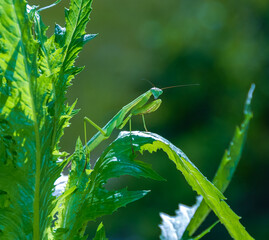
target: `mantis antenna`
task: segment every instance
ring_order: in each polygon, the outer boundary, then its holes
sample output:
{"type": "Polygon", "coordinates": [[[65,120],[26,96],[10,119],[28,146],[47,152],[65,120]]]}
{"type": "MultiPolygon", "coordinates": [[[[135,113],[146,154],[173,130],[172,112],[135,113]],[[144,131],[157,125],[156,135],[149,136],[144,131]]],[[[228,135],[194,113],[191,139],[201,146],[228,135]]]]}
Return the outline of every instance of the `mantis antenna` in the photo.
{"type": "Polygon", "coordinates": [[[162,88],[161,89],[161,90],[173,88],[181,87],[194,86],[198,86],[201,84],[185,84],[183,85],[178,85],[170,86],[162,88]]]}
{"type": "MultiPolygon", "coordinates": [[[[182,85],[178,85],[170,86],[162,88],[160,88],[161,90],[173,88],[183,87],[192,86],[198,86],[201,84],[184,84],[182,85]]],[[[157,88],[156,87],[150,80],[146,79],[141,79],[148,82],[149,84],[150,82],[150,84],[153,88],[157,88]]]]}

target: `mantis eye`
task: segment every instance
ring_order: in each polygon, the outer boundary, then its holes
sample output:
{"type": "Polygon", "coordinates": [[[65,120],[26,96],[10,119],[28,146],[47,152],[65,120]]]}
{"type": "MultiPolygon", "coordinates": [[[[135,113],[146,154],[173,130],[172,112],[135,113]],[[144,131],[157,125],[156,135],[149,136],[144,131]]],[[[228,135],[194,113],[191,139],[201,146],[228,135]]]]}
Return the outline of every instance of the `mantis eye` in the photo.
{"type": "Polygon", "coordinates": [[[151,92],[155,99],[157,99],[163,92],[161,89],[154,87],[152,89],[151,87],[151,92]]]}

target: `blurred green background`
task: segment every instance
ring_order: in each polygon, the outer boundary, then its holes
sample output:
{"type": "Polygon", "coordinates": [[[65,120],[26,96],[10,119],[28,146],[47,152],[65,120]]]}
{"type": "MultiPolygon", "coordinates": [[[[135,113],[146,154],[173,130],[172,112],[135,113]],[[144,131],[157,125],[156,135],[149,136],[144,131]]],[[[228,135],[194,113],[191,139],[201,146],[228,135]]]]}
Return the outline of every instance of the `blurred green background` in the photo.
{"type": "MultiPolygon", "coordinates": [[[[222,156],[232,137],[236,126],[242,122],[242,111],[247,92],[252,82],[256,83],[253,104],[254,118],[251,123],[247,140],[240,163],[232,182],[225,194],[232,209],[242,218],[241,222],[255,239],[265,240],[269,239],[269,173],[269,103],[269,0],[166,0],[139,0],[135,1],[113,0],[93,1],[93,10],[87,33],[99,33],[98,37],[86,45],[78,60],[77,65],[86,65],[85,69],[73,82],[68,94],[68,102],[71,103],[78,98],[77,108],[82,110],[74,118],[61,143],[62,149],[69,152],[73,152],[77,136],[83,136],[83,117],[88,116],[102,127],[123,106],[152,87],[145,79],[149,80],[158,87],[162,87],[180,84],[200,83],[200,86],[169,89],[160,98],[164,101],[159,110],[146,117],[148,129],[161,135],[182,149],[206,177],[212,179],[222,156]]],[[[145,240],[158,239],[160,232],[158,225],[161,221],[159,211],[174,215],[179,203],[190,205],[195,203],[195,194],[186,183],[183,177],[163,153],[159,152],[151,156],[147,154],[139,157],[153,164],[154,169],[168,180],[160,183],[148,180],[125,177],[113,180],[107,187],[114,188],[128,185],[130,189],[152,189],[151,193],[141,200],[119,210],[114,214],[103,219],[109,239],[145,240]]],[[[63,0],[59,5],[42,13],[43,21],[50,26],[49,35],[53,32],[55,22],[64,25],[64,6],[68,7],[68,0],[63,0]]],[[[204,239],[224,240],[231,239],[222,225],[218,224],[204,239]]],[[[138,117],[132,120],[133,130],[143,130],[142,120],[138,117]]],[[[97,158],[109,141],[108,141],[92,153],[93,159],[97,158]]],[[[30,4],[45,6],[54,2],[31,0],[30,4]]],[[[92,223],[89,228],[89,233],[92,238],[98,223],[92,223]]],[[[216,219],[212,213],[203,226],[207,226],[216,219]]],[[[89,136],[97,131],[88,126],[89,136]]],[[[118,131],[112,136],[117,137],[118,131]]]]}

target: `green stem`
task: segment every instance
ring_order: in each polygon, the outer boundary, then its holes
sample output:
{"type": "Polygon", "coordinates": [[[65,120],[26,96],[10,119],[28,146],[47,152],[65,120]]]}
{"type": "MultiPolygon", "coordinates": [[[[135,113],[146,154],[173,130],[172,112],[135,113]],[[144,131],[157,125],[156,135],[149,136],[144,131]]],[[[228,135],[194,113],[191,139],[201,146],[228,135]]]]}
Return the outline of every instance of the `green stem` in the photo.
{"type": "MultiPolygon", "coordinates": [[[[36,148],[35,158],[36,162],[35,183],[35,189],[33,207],[33,240],[39,240],[40,238],[40,231],[39,227],[40,221],[40,216],[39,212],[40,208],[40,178],[41,172],[40,174],[41,160],[41,149],[40,140],[39,129],[36,112],[36,108],[34,98],[34,94],[33,89],[34,89],[32,76],[27,59],[27,53],[22,40],[21,46],[24,54],[24,58],[25,70],[26,71],[29,83],[29,90],[31,98],[31,107],[33,115],[34,129],[36,148]]],[[[21,35],[22,37],[22,32],[21,35]]]]}
{"type": "Polygon", "coordinates": [[[36,132],[36,125],[35,123],[36,142],[36,165],[35,184],[34,205],[34,213],[33,232],[33,239],[35,240],[39,240],[39,231],[40,233],[39,226],[40,218],[39,214],[39,210],[40,206],[39,207],[40,201],[40,168],[41,164],[40,151],[40,146],[38,128],[36,132]]]}
{"type": "Polygon", "coordinates": [[[30,82],[29,84],[29,88],[31,97],[31,101],[33,116],[34,127],[35,137],[36,147],[36,151],[35,156],[36,154],[35,161],[36,159],[35,186],[34,200],[33,207],[34,212],[33,215],[33,239],[35,240],[39,240],[40,238],[40,231],[39,227],[40,221],[40,216],[39,212],[40,208],[40,180],[41,170],[40,172],[41,164],[41,148],[40,141],[39,128],[36,113],[36,109],[34,101],[34,95],[33,91],[32,80],[30,76],[29,78],[30,82]]]}

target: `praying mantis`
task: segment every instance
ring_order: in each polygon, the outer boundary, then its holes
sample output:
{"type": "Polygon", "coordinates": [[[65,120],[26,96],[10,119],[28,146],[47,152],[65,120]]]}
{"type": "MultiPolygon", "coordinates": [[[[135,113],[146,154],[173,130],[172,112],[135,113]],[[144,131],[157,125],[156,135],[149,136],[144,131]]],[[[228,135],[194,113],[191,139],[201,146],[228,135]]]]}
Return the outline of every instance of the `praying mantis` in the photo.
{"type": "Polygon", "coordinates": [[[199,85],[197,84],[190,84],[186,85],[180,85],[168,87],[160,89],[161,88],[154,87],[138,97],[130,103],[124,106],[102,129],[90,119],[84,116],[84,127],[85,145],[84,147],[86,151],[86,158],[84,170],[86,169],[88,161],[88,157],[91,151],[96,147],[103,141],[110,137],[114,129],[122,129],[129,121],[131,130],[131,120],[132,116],[141,115],[143,122],[145,130],[147,130],[144,118],[144,114],[148,114],[153,112],[157,110],[161,104],[162,100],[157,98],[162,94],[164,89],[175,87],[181,87],[193,85],[199,85]],[[86,127],[87,123],[89,123],[99,131],[87,142],[87,138],[86,127]],[[149,102],[152,95],[155,100],[149,102]]]}
{"type": "MultiPolygon", "coordinates": [[[[102,129],[90,119],[84,116],[84,130],[85,142],[86,156],[105,139],[109,138],[115,128],[117,129],[121,129],[129,122],[131,128],[131,117],[137,115],[142,115],[143,122],[145,130],[147,131],[144,118],[144,114],[152,113],[158,109],[161,104],[161,99],[156,99],[163,93],[162,89],[154,87],[149,90],[143,94],[138,97],[130,103],[124,106],[102,129]],[[89,123],[99,131],[87,142],[86,127],[86,123],[89,123]],[[151,102],[148,100],[153,96],[155,100],[151,102]]],[[[87,165],[87,159],[85,163],[85,169],[87,165]]]]}

